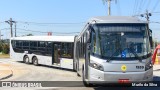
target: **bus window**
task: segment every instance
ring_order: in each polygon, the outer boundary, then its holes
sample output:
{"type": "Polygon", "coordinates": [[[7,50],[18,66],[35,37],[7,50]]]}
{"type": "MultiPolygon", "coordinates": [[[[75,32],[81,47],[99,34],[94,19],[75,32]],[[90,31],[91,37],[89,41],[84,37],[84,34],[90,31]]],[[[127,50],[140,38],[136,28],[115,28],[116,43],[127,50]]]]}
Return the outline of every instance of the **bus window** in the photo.
{"type": "Polygon", "coordinates": [[[35,41],[31,41],[30,44],[30,50],[34,50],[32,51],[37,50],[37,42],[35,41]]]}
{"type": "Polygon", "coordinates": [[[45,50],[45,42],[41,41],[39,41],[38,44],[38,49],[40,52],[44,52],[45,50]]]}
{"type": "Polygon", "coordinates": [[[11,41],[14,52],[16,49],[16,44],[15,40],[13,40],[11,41]]]}
{"type": "Polygon", "coordinates": [[[22,41],[16,41],[16,52],[22,52],[22,41]]]}
{"type": "Polygon", "coordinates": [[[29,41],[23,41],[23,48],[24,50],[28,50],[29,48],[29,41]]]}
{"type": "Polygon", "coordinates": [[[61,57],[66,58],[72,58],[73,54],[73,44],[71,43],[62,43],[61,50],[61,57]]]}
{"type": "Polygon", "coordinates": [[[52,52],[52,42],[47,42],[46,45],[46,55],[51,56],[52,52]]]}

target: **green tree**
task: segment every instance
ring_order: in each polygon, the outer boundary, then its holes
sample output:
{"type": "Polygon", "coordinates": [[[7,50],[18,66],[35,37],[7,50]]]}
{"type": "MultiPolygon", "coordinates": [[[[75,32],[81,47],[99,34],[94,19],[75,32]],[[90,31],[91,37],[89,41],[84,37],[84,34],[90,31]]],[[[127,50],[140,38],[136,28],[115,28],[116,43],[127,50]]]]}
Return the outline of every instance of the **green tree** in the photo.
{"type": "Polygon", "coordinates": [[[2,53],[7,54],[9,54],[9,44],[4,43],[2,46],[2,53]]]}
{"type": "Polygon", "coordinates": [[[0,52],[2,52],[2,47],[3,49],[2,43],[0,40],[0,52]]]}
{"type": "Polygon", "coordinates": [[[32,36],[34,35],[30,33],[25,36],[32,36]]]}
{"type": "Polygon", "coordinates": [[[0,52],[2,52],[2,44],[0,44],[0,52]]]}

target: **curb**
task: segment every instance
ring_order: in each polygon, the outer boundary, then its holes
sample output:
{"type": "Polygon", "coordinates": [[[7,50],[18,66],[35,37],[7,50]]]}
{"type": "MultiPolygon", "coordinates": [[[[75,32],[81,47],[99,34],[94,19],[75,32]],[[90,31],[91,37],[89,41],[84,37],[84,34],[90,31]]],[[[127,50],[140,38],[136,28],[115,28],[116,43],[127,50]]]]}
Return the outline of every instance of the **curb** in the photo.
{"type": "Polygon", "coordinates": [[[13,76],[13,72],[11,70],[12,73],[8,75],[1,78],[0,79],[1,80],[3,80],[9,78],[13,76]]]}
{"type": "Polygon", "coordinates": [[[0,80],[3,80],[9,78],[13,76],[13,71],[8,68],[6,70],[6,67],[1,67],[0,74],[0,80]],[[4,69],[4,70],[1,69],[5,68],[4,69]]]}
{"type": "Polygon", "coordinates": [[[9,78],[13,76],[13,71],[11,69],[11,74],[10,74],[6,76],[2,76],[4,77],[0,78],[0,80],[3,80],[9,78]]]}

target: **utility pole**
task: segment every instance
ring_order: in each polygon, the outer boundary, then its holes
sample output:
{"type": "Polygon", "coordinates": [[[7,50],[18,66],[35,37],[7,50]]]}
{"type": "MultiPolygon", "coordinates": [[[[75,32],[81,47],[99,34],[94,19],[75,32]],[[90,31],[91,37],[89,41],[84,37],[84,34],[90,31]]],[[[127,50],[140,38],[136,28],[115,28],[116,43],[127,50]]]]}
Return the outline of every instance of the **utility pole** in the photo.
{"type": "Polygon", "coordinates": [[[13,19],[11,17],[10,20],[6,21],[5,22],[9,24],[10,24],[11,32],[11,37],[13,37],[13,32],[12,27],[13,23],[14,23],[16,22],[11,20],[13,19]]]}
{"type": "Polygon", "coordinates": [[[112,0],[108,0],[108,14],[110,17],[111,11],[111,3],[110,5],[111,1],[112,0]]]}
{"type": "MultiPolygon", "coordinates": [[[[148,10],[146,10],[146,13],[143,14],[141,14],[141,17],[144,17],[145,14],[145,18],[146,18],[148,25],[147,25],[147,31],[148,33],[147,34],[151,37],[152,37],[151,35],[152,35],[151,33],[153,33],[150,31],[150,29],[149,29],[149,16],[152,16],[152,14],[148,12],[148,10]]],[[[153,48],[153,44],[151,44],[151,46],[153,48]]],[[[151,41],[150,43],[152,43],[151,41]]],[[[151,40],[152,41],[152,40],[151,40]]]]}
{"type": "MultiPolygon", "coordinates": [[[[113,0],[103,0],[104,4],[106,2],[108,2],[108,16],[112,15],[111,14],[111,1],[113,0]]],[[[115,0],[115,1],[116,1],[117,0],[115,0]]]]}
{"type": "Polygon", "coordinates": [[[141,17],[144,17],[144,14],[148,24],[147,26],[147,30],[149,31],[149,16],[152,16],[152,14],[147,11],[149,10],[146,10],[146,13],[142,14],[141,13],[141,17]]]}
{"type": "Polygon", "coordinates": [[[16,21],[15,23],[15,38],[16,36],[16,21]]]}

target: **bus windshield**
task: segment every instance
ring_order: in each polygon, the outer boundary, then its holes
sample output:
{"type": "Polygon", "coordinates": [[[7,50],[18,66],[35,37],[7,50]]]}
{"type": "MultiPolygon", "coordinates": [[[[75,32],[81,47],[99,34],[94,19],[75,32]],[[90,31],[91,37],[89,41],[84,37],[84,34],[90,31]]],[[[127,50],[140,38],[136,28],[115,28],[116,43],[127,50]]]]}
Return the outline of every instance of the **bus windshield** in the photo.
{"type": "Polygon", "coordinates": [[[91,44],[92,48],[91,53],[94,55],[101,56],[99,57],[110,59],[130,59],[128,60],[135,59],[144,58],[148,56],[151,52],[150,44],[149,42],[149,38],[147,30],[147,28],[146,24],[108,24],[97,24],[92,26],[94,31],[91,36],[92,36],[92,42],[91,44]]]}

